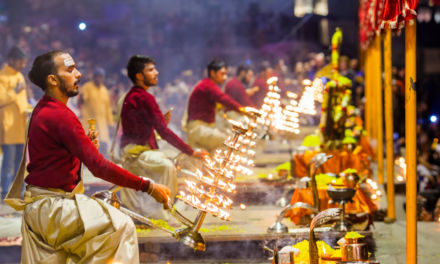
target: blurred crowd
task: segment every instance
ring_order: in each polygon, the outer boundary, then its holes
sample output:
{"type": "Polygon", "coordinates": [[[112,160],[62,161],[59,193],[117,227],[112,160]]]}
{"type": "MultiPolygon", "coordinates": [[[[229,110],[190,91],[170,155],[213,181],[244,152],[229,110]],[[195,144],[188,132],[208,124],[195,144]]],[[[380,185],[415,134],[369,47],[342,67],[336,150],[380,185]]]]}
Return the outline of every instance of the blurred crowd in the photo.
{"type": "MultiPolygon", "coordinates": [[[[8,62],[7,53],[15,44],[27,52],[30,62],[39,54],[56,49],[62,49],[72,54],[82,75],[81,86],[90,83],[107,91],[108,106],[100,111],[106,112],[109,126],[108,137],[101,151],[107,155],[110,139],[114,133],[114,119],[118,100],[132,85],[126,75],[125,66],[129,57],[136,53],[149,55],[157,59],[158,64],[160,85],[149,90],[155,97],[161,109],[164,113],[173,108],[171,121],[169,127],[179,136],[185,138],[180,123],[190,91],[199,80],[207,76],[203,70],[209,57],[219,57],[234,65],[228,66],[228,76],[235,76],[237,64],[247,64],[253,68],[255,75],[261,74],[257,66],[262,60],[267,60],[270,65],[268,70],[269,76],[277,76],[280,80],[280,88],[284,91],[290,91],[301,94],[304,87],[301,82],[305,79],[312,80],[329,62],[328,51],[323,47],[318,52],[312,53],[305,48],[296,54],[289,54],[282,59],[247,53],[243,56],[242,52],[250,47],[257,48],[280,40],[290,29],[291,15],[275,14],[270,11],[264,12],[252,4],[249,8],[232,12],[222,12],[208,16],[204,13],[189,15],[182,13],[173,13],[163,16],[153,12],[147,21],[145,16],[133,17],[129,15],[137,10],[126,10],[115,7],[107,9],[104,13],[102,20],[113,19],[123,26],[107,34],[102,29],[100,34],[96,34],[101,25],[95,24],[96,31],[79,31],[77,27],[57,20],[49,20],[43,23],[31,16],[20,26],[0,22],[0,64],[2,68],[8,62]],[[140,34],[132,34],[125,27],[131,27],[137,30],[140,34]]],[[[440,205],[435,206],[440,196],[440,153],[436,148],[436,143],[440,135],[438,119],[430,114],[438,110],[434,100],[439,96],[435,93],[436,81],[428,78],[422,82],[418,91],[419,102],[417,107],[418,125],[417,141],[418,145],[418,165],[420,200],[425,199],[425,219],[438,218],[438,213],[434,212],[440,205]]],[[[393,67],[393,105],[396,157],[405,157],[405,68],[393,67]]],[[[357,57],[340,56],[339,72],[352,81],[352,104],[364,112],[364,74],[357,57]]],[[[32,86],[26,76],[32,64],[27,63],[23,72],[28,103],[34,107],[43,94],[40,88],[32,86]]],[[[69,106],[80,119],[85,119],[85,96],[83,91],[80,96],[69,100],[69,106]]],[[[46,13],[47,7],[54,1],[33,1],[30,6],[34,14],[46,13]]],[[[70,6],[78,12],[88,12],[88,6],[82,3],[70,6]]],[[[54,18],[63,15],[63,9],[50,8],[54,18]]]]}

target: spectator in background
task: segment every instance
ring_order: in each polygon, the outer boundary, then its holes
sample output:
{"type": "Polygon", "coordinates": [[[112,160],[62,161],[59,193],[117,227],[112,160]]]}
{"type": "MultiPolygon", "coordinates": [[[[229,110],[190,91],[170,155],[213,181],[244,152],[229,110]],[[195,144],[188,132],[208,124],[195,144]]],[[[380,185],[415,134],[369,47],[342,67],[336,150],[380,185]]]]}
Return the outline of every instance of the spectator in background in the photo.
{"type": "Polygon", "coordinates": [[[299,89],[303,80],[306,79],[307,76],[304,63],[302,62],[297,62],[295,65],[294,71],[293,74],[292,85],[294,88],[293,92],[299,93],[300,92],[299,89]]]}
{"type": "Polygon", "coordinates": [[[93,80],[86,83],[83,86],[80,90],[80,98],[82,120],[83,128],[88,132],[89,126],[87,121],[91,118],[96,119],[96,126],[99,133],[100,145],[99,150],[107,159],[108,155],[108,148],[110,141],[109,130],[109,126],[114,127],[114,119],[111,106],[110,96],[108,91],[104,84],[105,73],[104,69],[98,67],[94,71],[93,76],[93,80]]]}
{"type": "MultiPolygon", "coordinates": [[[[236,72],[236,76],[229,79],[225,82],[225,86],[224,90],[225,94],[229,95],[231,98],[243,106],[255,107],[255,106],[249,97],[250,92],[252,96],[254,92],[251,88],[249,93],[246,90],[254,75],[252,69],[248,66],[243,65],[239,65],[236,72]]],[[[229,111],[230,109],[225,110],[229,111]]]]}
{"type": "Polygon", "coordinates": [[[18,170],[23,152],[25,140],[25,135],[26,119],[27,115],[26,111],[29,107],[27,99],[26,86],[25,79],[21,72],[25,67],[28,60],[28,54],[20,46],[13,46],[7,55],[8,63],[4,66],[0,72],[0,142],[3,153],[4,153],[1,170],[1,189],[2,187],[1,200],[3,201],[7,194],[10,186],[18,170]]]}
{"type": "Polygon", "coordinates": [[[315,74],[323,68],[325,63],[325,57],[323,53],[319,53],[315,55],[314,55],[313,59],[310,62],[311,68],[308,75],[309,79],[312,80],[314,79],[315,74]]]}
{"type": "Polygon", "coordinates": [[[349,65],[349,69],[355,74],[359,71],[358,66],[358,60],[354,58],[352,59],[350,59],[349,65]]]}
{"type": "Polygon", "coordinates": [[[263,103],[268,91],[269,91],[267,81],[272,75],[273,70],[272,69],[268,61],[264,61],[258,67],[259,71],[257,77],[254,82],[253,81],[252,87],[256,87],[257,86],[259,88],[250,98],[253,103],[257,109],[261,109],[263,103]]]}

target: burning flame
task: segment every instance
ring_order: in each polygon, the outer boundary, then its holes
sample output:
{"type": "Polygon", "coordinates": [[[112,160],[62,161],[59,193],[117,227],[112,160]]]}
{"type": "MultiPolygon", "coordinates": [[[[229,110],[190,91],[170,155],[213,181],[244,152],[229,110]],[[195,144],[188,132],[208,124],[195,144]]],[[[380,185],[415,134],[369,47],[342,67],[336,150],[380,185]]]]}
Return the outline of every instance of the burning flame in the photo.
{"type": "Polygon", "coordinates": [[[271,84],[279,80],[278,79],[277,77],[272,77],[267,80],[267,84],[271,84]]]}
{"type": "Polygon", "coordinates": [[[246,107],[244,108],[245,112],[250,113],[259,113],[259,110],[256,109],[251,107],[246,107]]]}
{"type": "Polygon", "coordinates": [[[325,248],[324,243],[322,243],[323,255],[327,255],[326,249],[325,248]]]}
{"type": "Polygon", "coordinates": [[[295,98],[299,97],[298,96],[297,94],[289,91],[286,92],[286,93],[288,97],[295,98]]]}
{"type": "Polygon", "coordinates": [[[244,204],[240,204],[240,209],[245,210],[246,209],[246,205],[244,204]]]}
{"type": "MultiPolygon", "coordinates": [[[[230,119],[228,119],[228,122],[235,126],[239,127],[244,129],[244,127],[242,123],[241,122],[230,119]]],[[[227,141],[231,140],[230,139],[230,137],[229,137],[227,141]]]]}
{"type": "Polygon", "coordinates": [[[306,79],[305,78],[302,82],[303,85],[307,85],[307,86],[312,84],[311,80],[306,79]]]}

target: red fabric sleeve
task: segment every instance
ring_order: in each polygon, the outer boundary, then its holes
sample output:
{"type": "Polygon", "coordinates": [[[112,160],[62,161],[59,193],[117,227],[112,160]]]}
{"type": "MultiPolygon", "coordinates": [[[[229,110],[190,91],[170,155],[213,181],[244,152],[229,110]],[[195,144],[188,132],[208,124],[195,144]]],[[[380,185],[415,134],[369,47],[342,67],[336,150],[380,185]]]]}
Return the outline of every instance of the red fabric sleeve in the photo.
{"type": "Polygon", "coordinates": [[[240,90],[240,97],[244,99],[242,99],[243,101],[243,105],[245,105],[251,107],[256,108],[254,104],[250,99],[247,93],[246,94],[246,90],[240,90]]]}
{"type": "Polygon", "coordinates": [[[143,108],[148,110],[144,112],[148,116],[146,116],[149,120],[153,120],[154,127],[161,137],[173,146],[189,156],[193,154],[194,150],[182,140],[172,131],[168,127],[165,119],[157,103],[154,98],[150,99],[146,96],[145,100],[142,100],[143,104],[143,108]]]}
{"type": "Polygon", "coordinates": [[[208,89],[210,90],[210,94],[212,95],[215,102],[219,103],[228,108],[237,112],[240,112],[239,107],[240,109],[241,105],[235,101],[226,94],[224,94],[218,86],[214,85],[210,85],[208,89]]]}
{"type": "Polygon", "coordinates": [[[69,149],[74,156],[84,163],[94,176],[122,187],[130,188],[136,190],[144,190],[149,186],[149,181],[130,173],[111,162],[105,159],[103,155],[99,153],[98,149],[93,144],[87,135],[78,119],[76,117],[72,118],[67,118],[59,122],[59,134],[61,142],[69,149]]]}

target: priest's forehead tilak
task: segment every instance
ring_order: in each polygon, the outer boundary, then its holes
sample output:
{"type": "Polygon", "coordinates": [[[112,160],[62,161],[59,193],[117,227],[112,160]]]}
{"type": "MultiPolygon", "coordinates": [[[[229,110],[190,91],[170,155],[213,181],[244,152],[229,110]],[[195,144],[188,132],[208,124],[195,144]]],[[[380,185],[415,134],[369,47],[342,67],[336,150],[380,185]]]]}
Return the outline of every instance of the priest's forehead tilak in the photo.
{"type": "Polygon", "coordinates": [[[64,63],[66,67],[70,67],[75,65],[75,63],[72,57],[70,56],[64,60],[64,63]]]}

